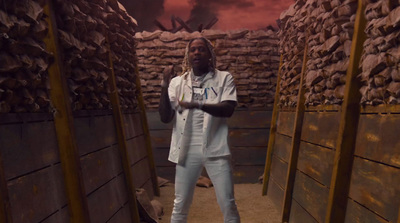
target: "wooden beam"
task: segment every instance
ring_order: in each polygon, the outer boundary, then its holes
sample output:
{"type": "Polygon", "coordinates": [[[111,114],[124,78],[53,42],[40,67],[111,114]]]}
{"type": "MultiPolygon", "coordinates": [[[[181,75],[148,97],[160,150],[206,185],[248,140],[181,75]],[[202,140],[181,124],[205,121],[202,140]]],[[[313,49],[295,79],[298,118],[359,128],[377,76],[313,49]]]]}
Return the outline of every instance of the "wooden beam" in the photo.
{"type": "Polygon", "coordinates": [[[154,19],[154,23],[158,28],[159,26],[160,30],[164,31],[168,31],[167,27],[166,29],[157,19],[155,21],[154,19]]]}
{"type": "Polygon", "coordinates": [[[184,28],[180,25],[178,26],[170,31],[170,32],[175,33],[181,30],[182,29],[184,28]]]}
{"type": "Polygon", "coordinates": [[[399,208],[398,216],[397,223],[400,223],[400,210],[399,208]]]}
{"type": "Polygon", "coordinates": [[[292,197],[294,186],[299,152],[304,113],[305,111],[305,98],[304,78],[306,70],[308,47],[306,39],[303,58],[303,62],[301,74],[299,90],[298,94],[296,112],[293,133],[292,139],[290,156],[289,157],[288,168],[286,185],[284,195],[282,213],[282,222],[288,222],[289,220],[292,201],[292,197]]]}
{"type": "Polygon", "coordinates": [[[136,63],[136,82],[137,96],[139,104],[140,115],[142,122],[143,132],[145,137],[146,143],[146,148],[149,164],[154,193],[156,196],[160,196],[160,190],[158,185],[158,181],[156,172],[156,168],[154,158],[151,142],[151,138],[149,129],[148,124],[147,118],[144,101],[141,88],[141,84],[139,76],[138,66],[136,63]]]}
{"type": "Polygon", "coordinates": [[[174,14],[173,16],[172,14],[171,19],[172,30],[176,29],[176,22],[174,14]]]}
{"type": "Polygon", "coordinates": [[[361,95],[359,91],[361,84],[357,77],[360,71],[359,68],[359,63],[363,49],[363,44],[366,38],[364,31],[366,24],[366,20],[364,16],[365,5],[364,5],[362,0],[359,0],[355,23],[350,60],[346,76],[346,82],[344,100],[342,106],[342,111],[338,136],[336,143],[336,150],[330,188],[327,211],[325,221],[327,223],[344,222],[346,211],[353,162],[354,156],[354,150],[358,126],[358,122],[360,114],[360,103],[361,95]]]}
{"type": "Polygon", "coordinates": [[[79,155],[76,143],[71,107],[68,88],[64,71],[60,48],[58,44],[57,29],[54,11],[53,0],[47,0],[44,10],[46,21],[49,25],[49,31],[44,39],[47,51],[54,55],[54,63],[50,64],[48,70],[50,86],[50,96],[52,104],[54,108],[54,120],[57,138],[61,164],[63,172],[70,216],[70,222],[90,222],[86,195],[84,187],[80,163],[79,155]]]}
{"type": "Polygon", "coordinates": [[[117,135],[118,145],[121,160],[127,188],[128,200],[129,201],[131,217],[133,222],[138,223],[140,222],[140,218],[138,208],[136,197],[136,190],[134,185],[134,181],[131,168],[129,162],[128,152],[127,148],[126,135],[124,127],[122,114],[120,104],[118,91],[116,83],[116,78],[114,70],[112,55],[109,40],[108,35],[106,35],[106,42],[108,50],[109,60],[109,75],[110,97],[115,125],[117,135]]]}
{"type": "Polygon", "coordinates": [[[278,112],[279,108],[278,106],[279,102],[280,82],[281,80],[281,70],[283,62],[283,55],[281,54],[280,58],[280,62],[278,71],[277,78],[276,88],[274,100],[273,110],[272,114],[270,130],[268,142],[267,152],[264,171],[263,179],[263,183],[262,194],[263,196],[267,195],[268,186],[270,174],[272,160],[272,156],[275,142],[275,139],[277,127],[278,112]]]}
{"type": "Polygon", "coordinates": [[[218,22],[218,18],[214,17],[204,28],[205,29],[209,29],[213,26],[218,22]]]}
{"type": "Polygon", "coordinates": [[[6,181],[3,163],[3,159],[0,153],[0,222],[9,223],[13,222],[12,217],[12,213],[11,213],[9,196],[7,184],[7,179],[6,181]]]}
{"type": "Polygon", "coordinates": [[[194,31],[186,24],[187,23],[183,21],[180,17],[176,17],[176,20],[187,32],[191,33],[194,31]]]}
{"type": "Polygon", "coordinates": [[[201,32],[203,29],[203,24],[200,24],[198,27],[198,32],[201,32]]]}

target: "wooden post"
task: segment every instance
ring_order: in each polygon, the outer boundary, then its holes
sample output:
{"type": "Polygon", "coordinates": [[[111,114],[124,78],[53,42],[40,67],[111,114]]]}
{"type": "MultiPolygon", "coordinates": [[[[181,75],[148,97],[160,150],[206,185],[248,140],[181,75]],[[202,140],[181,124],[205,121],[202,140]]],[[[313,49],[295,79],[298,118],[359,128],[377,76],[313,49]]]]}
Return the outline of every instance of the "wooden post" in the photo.
{"type": "Polygon", "coordinates": [[[304,83],[304,76],[306,71],[307,57],[308,50],[307,39],[305,45],[301,75],[298,95],[296,112],[292,139],[291,146],[291,150],[288,165],[287,179],[284,194],[282,213],[282,222],[288,222],[289,220],[292,201],[292,194],[293,192],[297,167],[298,157],[300,145],[302,127],[305,108],[305,99],[304,92],[305,94],[304,83]]]}
{"type": "Polygon", "coordinates": [[[398,218],[397,223],[400,223],[400,209],[398,213],[398,218]]]}
{"type": "Polygon", "coordinates": [[[137,96],[139,104],[140,115],[142,122],[143,131],[145,136],[146,144],[146,148],[149,164],[149,166],[151,174],[151,178],[153,185],[153,189],[156,196],[160,196],[160,189],[159,189],[154,158],[153,152],[152,149],[150,132],[149,130],[145,106],[141,89],[141,85],[137,64],[136,65],[136,70],[135,68],[136,76],[136,82],[137,96]]]}
{"type": "Polygon", "coordinates": [[[117,87],[116,82],[110,45],[108,36],[106,34],[106,42],[108,50],[109,58],[109,84],[111,93],[110,94],[110,100],[112,105],[113,115],[117,134],[119,153],[120,151],[121,160],[123,167],[128,193],[128,199],[130,207],[131,218],[134,223],[139,223],[140,221],[137,202],[136,197],[136,190],[134,185],[134,181],[131,168],[129,162],[127,146],[126,139],[126,135],[123,123],[123,119],[119,100],[119,96],[117,87]]]}
{"type": "Polygon", "coordinates": [[[176,29],[176,25],[175,16],[173,15],[172,14],[171,19],[172,30],[176,29]]]}
{"type": "Polygon", "coordinates": [[[361,95],[359,91],[361,83],[357,78],[359,71],[359,63],[363,49],[363,44],[366,38],[364,31],[366,24],[366,20],[364,16],[365,7],[362,0],[359,0],[355,23],[350,60],[346,76],[346,82],[344,99],[343,103],[338,136],[336,143],[336,150],[333,170],[330,187],[327,211],[325,221],[327,223],[344,222],[346,211],[353,162],[354,156],[354,149],[360,113],[360,103],[361,95]]]}
{"type": "Polygon", "coordinates": [[[204,29],[211,29],[211,27],[215,25],[218,21],[218,18],[214,17],[205,27],[204,25],[204,29]]]}
{"type": "Polygon", "coordinates": [[[263,179],[263,183],[262,194],[263,196],[267,195],[268,187],[269,180],[271,167],[273,150],[275,142],[275,139],[277,127],[277,122],[278,114],[279,106],[278,108],[279,100],[280,85],[281,77],[281,69],[283,62],[283,55],[281,54],[280,58],[280,62],[277,77],[276,91],[275,93],[273,109],[271,121],[270,131],[269,135],[267,152],[264,171],[263,179]]]}
{"type": "Polygon", "coordinates": [[[174,18],[176,19],[176,20],[187,32],[191,33],[194,31],[179,17],[174,18]]]}
{"type": "Polygon", "coordinates": [[[167,28],[166,28],[156,19],[155,21],[154,19],[154,24],[162,31],[168,31],[167,28]]]}
{"type": "Polygon", "coordinates": [[[44,40],[47,50],[54,55],[54,63],[50,64],[48,69],[50,86],[50,96],[52,104],[54,108],[54,120],[58,143],[61,164],[63,172],[68,203],[68,207],[70,214],[70,222],[90,222],[86,194],[84,188],[79,156],[75,136],[68,86],[67,85],[60,53],[60,48],[58,45],[57,29],[55,17],[53,9],[54,9],[52,0],[47,0],[44,8],[44,12],[47,16],[46,21],[49,25],[49,31],[44,40]]]}
{"type": "Polygon", "coordinates": [[[13,222],[12,217],[10,206],[9,194],[8,192],[7,181],[5,177],[4,167],[3,164],[3,160],[1,154],[0,155],[0,222],[8,223],[12,223],[13,222]]]}

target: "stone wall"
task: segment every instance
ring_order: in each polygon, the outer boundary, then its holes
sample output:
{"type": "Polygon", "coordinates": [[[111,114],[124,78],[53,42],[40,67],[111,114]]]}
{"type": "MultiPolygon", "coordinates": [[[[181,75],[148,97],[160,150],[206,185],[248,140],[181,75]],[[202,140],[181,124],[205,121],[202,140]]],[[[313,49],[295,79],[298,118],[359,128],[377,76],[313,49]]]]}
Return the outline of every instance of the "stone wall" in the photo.
{"type": "Polygon", "coordinates": [[[19,112],[48,112],[50,109],[50,102],[48,93],[49,87],[47,70],[49,63],[50,54],[46,51],[46,47],[43,38],[47,35],[48,26],[44,18],[42,5],[35,1],[18,1],[10,2],[1,2],[2,6],[0,9],[0,105],[0,113],[19,112]],[[7,6],[7,12],[4,6],[7,6]]]}
{"type": "Polygon", "coordinates": [[[365,32],[367,36],[364,46],[364,50],[360,66],[362,70],[360,77],[363,83],[363,86],[360,91],[362,94],[361,104],[366,105],[391,104],[400,104],[400,1],[384,1],[365,1],[366,7],[365,13],[367,21],[365,32]]]}
{"type": "Polygon", "coordinates": [[[306,92],[305,96],[306,100],[306,105],[329,105],[342,103],[344,94],[345,78],[350,56],[352,35],[353,35],[355,16],[357,5],[357,0],[334,1],[300,0],[295,3],[287,10],[281,14],[282,29],[279,33],[280,39],[280,49],[284,57],[282,71],[282,77],[280,97],[280,102],[282,106],[294,107],[297,103],[297,97],[299,86],[305,45],[306,43],[308,48],[306,70],[304,80],[306,92]]]}
{"type": "MultiPolygon", "coordinates": [[[[281,14],[282,29],[278,33],[280,40],[280,51],[283,55],[282,78],[280,96],[280,105],[291,107],[296,106],[305,42],[308,46],[307,64],[305,76],[306,100],[306,105],[341,105],[343,100],[345,85],[345,79],[349,61],[357,4],[356,0],[319,1],[315,0],[298,0],[287,10],[281,14]]],[[[361,105],[400,104],[400,71],[399,66],[400,56],[399,38],[400,34],[400,1],[371,1],[365,0],[366,9],[364,13],[367,20],[365,32],[367,38],[364,44],[363,56],[360,62],[361,73],[359,77],[363,84],[360,90],[362,96],[361,105]]]]}
{"type": "MultiPolygon", "coordinates": [[[[74,0],[68,1],[59,0],[54,1],[58,39],[61,46],[58,50],[64,61],[63,68],[67,79],[73,110],[105,110],[110,109],[108,79],[110,69],[109,60],[109,52],[111,50],[120,98],[121,106],[124,110],[136,108],[137,103],[135,81],[136,60],[134,51],[136,22],[117,1],[82,1],[74,0]],[[110,47],[109,51],[106,43],[106,36],[109,37],[110,47]]],[[[48,33],[49,25],[45,20],[43,11],[44,1],[34,0],[24,0],[20,1],[1,1],[0,16],[0,61],[2,65],[0,69],[0,113],[29,112],[47,112],[51,111],[49,95],[48,68],[54,56],[46,51],[46,45],[44,39],[48,33]]]]}
{"type": "Polygon", "coordinates": [[[175,65],[175,72],[177,75],[181,74],[181,66],[188,41],[193,38],[203,36],[209,39],[214,44],[217,57],[217,69],[231,72],[234,77],[238,92],[238,107],[247,108],[255,108],[264,109],[272,107],[275,92],[276,78],[279,65],[278,40],[276,33],[271,30],[266,31],[262,30],[257,31],[241,30],[231,31],[205,30],[201,33],[197,32],[192,33],[182,32],[173,33],[157,31],[151,33],[147,32],[137,33],[136,37],[138,41],[137,50],[139,73],[141,80],[143,95],[147,109],[157,109],[160,95],[160,85],[163,71],[166,66],[171,65],[175,65]]]}
{"type": "Polygon", "coordinates": [[[110,93],[108,79],[110,72],[109,52],[111,52],[113,63],[113,69],[115,73],[121,108],[125,111],[136,109],[138,102],[136,96],[137,93],[135,83],[136,73],[135,41],[134,37],[135,33],[136,21],[131,17],[127,13],[121,4],[116,1],[81,1],[75,0],[69,1],[57,0],[55,3],[58,32],[60,43],[64,56],[65,65],[64,67],[68,81],[73,110],[106,110],[111,108],[111,104],[107,95],[110,93]],[[108,36],[108,44],[106,39],[108,36]]]}

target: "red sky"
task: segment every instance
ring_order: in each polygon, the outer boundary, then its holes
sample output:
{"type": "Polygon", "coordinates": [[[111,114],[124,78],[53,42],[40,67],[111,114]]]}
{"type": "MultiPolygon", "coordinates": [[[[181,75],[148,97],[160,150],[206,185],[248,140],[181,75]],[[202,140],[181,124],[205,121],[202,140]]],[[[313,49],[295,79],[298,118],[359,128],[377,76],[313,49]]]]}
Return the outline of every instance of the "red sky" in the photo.
{"type": "MultiPolygon", "coordinates": [[[[234,30],[243,28],[256,30],[257,29],[264,28],[269,25],[276,27],[276,21],[279,17],[282,11],[286,10],[290,5],[294,3],[294,0],[246,0],[246,3],[250,3],[247,7],[233,6],[229,4],[221,4],[216,6],[219,20],[213,27],[213,29],[230,30],[234,30]]],[[[171,15],[174,15],[186,20],[190,17],[190,12],[193,6],[190,4],[190,0],[164,0],[164,12],[158,19],[162,24],[168,28],[171,28],[171,15]]]]}

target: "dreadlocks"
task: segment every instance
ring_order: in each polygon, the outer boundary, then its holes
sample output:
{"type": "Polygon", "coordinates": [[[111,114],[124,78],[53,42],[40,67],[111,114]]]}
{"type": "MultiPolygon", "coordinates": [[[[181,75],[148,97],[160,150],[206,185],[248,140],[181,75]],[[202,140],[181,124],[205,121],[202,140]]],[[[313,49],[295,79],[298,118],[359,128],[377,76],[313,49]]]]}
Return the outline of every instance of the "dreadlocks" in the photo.
{"type": "Polygon", "coordinates": [[[198,37],[200,38],[195,38],[189,41],[189,42],[186,47],[184,59],[182,65],[182,75],[186,72],[192,69],[192,68],[189,61],[189,50],[191,43],[195,40],[199,39],[203,41],[206,45],[209,52],[211,56],[209,65],[209,69],[213,71],[216,69],[216,57],[212,43],[207,39],[203,37],[198,37]]]}

